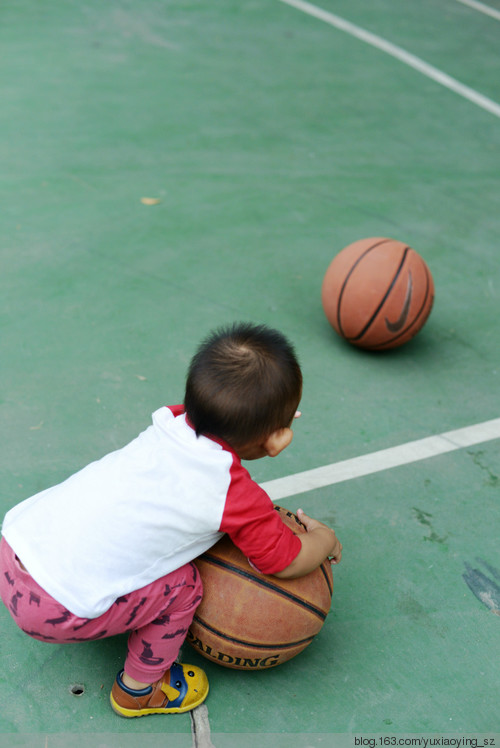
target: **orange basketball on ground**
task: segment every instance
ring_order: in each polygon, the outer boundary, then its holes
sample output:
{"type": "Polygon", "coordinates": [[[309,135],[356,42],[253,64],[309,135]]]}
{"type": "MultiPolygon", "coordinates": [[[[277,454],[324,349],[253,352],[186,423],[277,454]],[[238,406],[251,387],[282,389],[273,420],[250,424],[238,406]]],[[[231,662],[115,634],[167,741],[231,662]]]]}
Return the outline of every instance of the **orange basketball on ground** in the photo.
{"type": "MultiPolygon", "coordinates": [[[[196,611],[187,639],[202,655],[214,662],[230,668],[245,670],[261,670],[276,666],[294,657],[306,647],[320,630],[330,609],[333,586],[331,567],[327,560],[316,570],[301,578],[286,580],[257,572],[252,568],[243,554],[225,535],[219,542],[196,560],[204,585],[203,599],[196,611]]],[[[276,506],[284,522],[297,534],[306,530],[293,513],[276,506]]]]}
{"type": "Polygon", "coordinates": [[[434,282],[428,266],[419,254],[403,242],[387,238],[367,238],[355,242],[346,247],[333,259],[324,276],[322,287],[322,302],[325,315],[337,333],[355,346],[370,349],[385,349],[399,346],[411,339],[423,326],[431,312],[434,296],[434,282]]]}

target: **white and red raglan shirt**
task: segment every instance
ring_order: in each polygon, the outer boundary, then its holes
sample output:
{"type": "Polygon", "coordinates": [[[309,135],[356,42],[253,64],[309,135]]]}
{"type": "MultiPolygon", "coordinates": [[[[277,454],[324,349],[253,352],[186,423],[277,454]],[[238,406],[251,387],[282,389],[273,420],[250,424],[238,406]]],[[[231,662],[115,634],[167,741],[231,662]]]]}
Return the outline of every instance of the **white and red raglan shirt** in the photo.
{"type": "Polygon", "coordinates": [[[182,406],[162,407],[153,413],[151,425],[129,444],[90,464],[61,483],[34,495],[11,509],[4,518],[2,534],[37,583],[62,605],[81,618],[95,618],[105,612],[117,598],[142,587],[189,562],[204,552],[226,532],[258,570],[270,574],[281,571],[296,557],[301,547],[300,541],[282,521],[265,491],[252,479],[234,451],[224,442],[196,434],[188,422],[182,406]]]}

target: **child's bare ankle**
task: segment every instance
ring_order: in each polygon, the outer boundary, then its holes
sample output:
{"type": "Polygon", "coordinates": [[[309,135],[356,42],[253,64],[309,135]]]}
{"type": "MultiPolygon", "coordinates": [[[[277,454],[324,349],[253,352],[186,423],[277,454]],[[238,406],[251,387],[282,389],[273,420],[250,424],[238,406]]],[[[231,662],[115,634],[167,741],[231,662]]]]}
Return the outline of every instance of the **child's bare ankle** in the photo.
{"type": "Polygon", "coordinates": [[[136,690],[141,690],[146,688],[152,684],[147,683],[141,682],[136,680],[130,676],[126,672],[122,672],[121,679],[124,685],[131,689],[136,690]]]}

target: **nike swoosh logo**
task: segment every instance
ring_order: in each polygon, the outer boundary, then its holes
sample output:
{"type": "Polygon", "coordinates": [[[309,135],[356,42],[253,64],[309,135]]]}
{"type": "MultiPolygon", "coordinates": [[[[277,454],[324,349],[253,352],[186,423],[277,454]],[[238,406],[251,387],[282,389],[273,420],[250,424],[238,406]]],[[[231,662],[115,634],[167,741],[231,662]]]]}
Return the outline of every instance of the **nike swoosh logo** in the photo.
{"type": "Polygon", "coordinates": [[[409,312],[412,297],[413,287],[411,271],[408,272],[408,280],[405,300],[400,317],[395,321],[391,323],[386,316],[385,321],[387,329],[391,332],[397,332],[402,329],[407,319],[409,312]]]}

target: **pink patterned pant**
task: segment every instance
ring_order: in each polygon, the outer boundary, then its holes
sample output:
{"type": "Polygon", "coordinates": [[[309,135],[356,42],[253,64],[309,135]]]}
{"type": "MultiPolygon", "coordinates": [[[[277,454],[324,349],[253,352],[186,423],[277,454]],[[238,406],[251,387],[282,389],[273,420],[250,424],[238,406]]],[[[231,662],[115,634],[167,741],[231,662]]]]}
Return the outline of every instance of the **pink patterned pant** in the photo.
{"type": "Polygon", "coordinates": [[[202,595],[202,583],[196,567],[190,563],[142,588],[118,598],[104,614],[97,618],[91,619],[80,618],[74,615],[42,589],[27,572],[23,570],[15,554],[3,537],[0,542],[0,595],[16,624],[30,636],[44,642],[59,643],[89,641],[129,632],[128,650],[124,668],[129,676],[141,682],[151,683],[159,679],[176,659],[202,595]]]}

